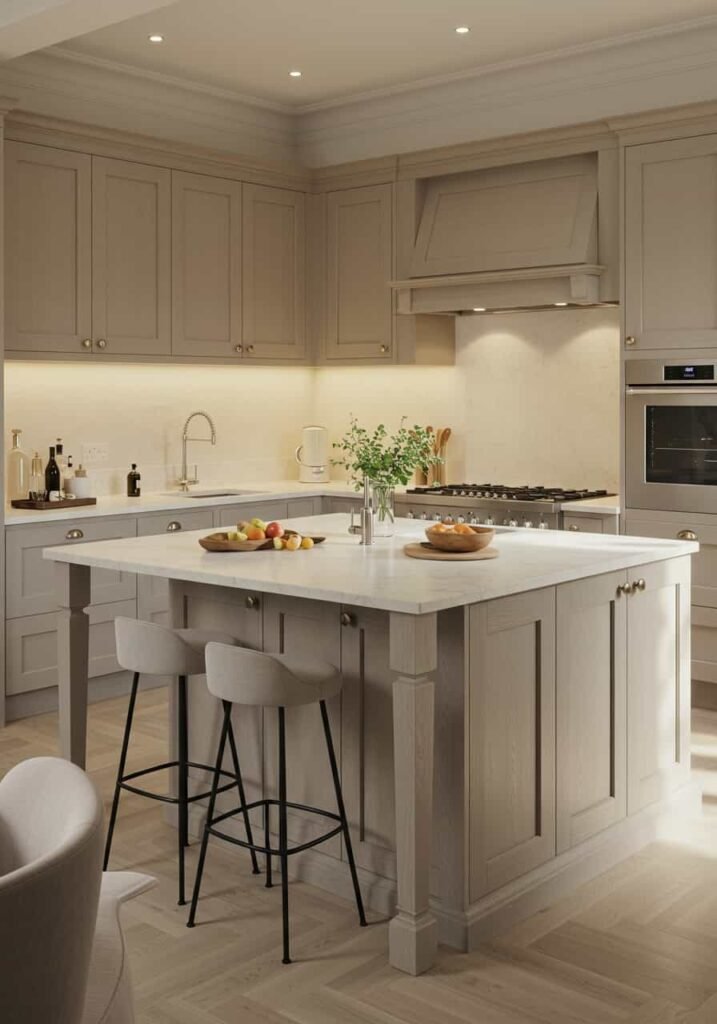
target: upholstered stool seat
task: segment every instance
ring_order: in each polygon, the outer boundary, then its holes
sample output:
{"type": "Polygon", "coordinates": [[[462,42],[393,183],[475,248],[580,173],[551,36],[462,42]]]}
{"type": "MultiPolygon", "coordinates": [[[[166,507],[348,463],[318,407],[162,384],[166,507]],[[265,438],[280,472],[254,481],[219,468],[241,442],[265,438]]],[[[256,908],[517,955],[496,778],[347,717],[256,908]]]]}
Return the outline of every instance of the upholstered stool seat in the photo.
{"type": "Polygon", "coordinates": [[[341,692],[342,677],[335,667],[327,663],[300,661],[288,655],[271,655],[211,641],[206,648],[207,685],[211,693],[222,701],[224,714],[215,767],[215,772],[187,927],[194,927],[209,837],[212,835],[266,856],[266,885],[271,886],[271,856],[279,856],[281,865],[283,934],[283,963],[290,963],[288,892],[288,857],[340,835],[343,839],[361,925],[366,923],[327,709],[325,702],[341,692]],[[215,808],[226,743],[230,733],[232,708],[235,704],[278,709],[279,787],[278,799],[263,798],[248,804],[242,797],[240,806],[216,815],[215,808]],[[319,704],[338,813],[287,800],[285,709],[310,704],[319,704]],[[288,844],[287,809],[306,811],[339,823],[319,836],[290,848],[288,844]],[[250,809],[261,807],[264,813],[264,845],[256,845],[248,834],[246,842],[217,828],[220,824],[242,813],[245,818],[250,809]],[[277,806],[279,814],[279,846],[270,847],[269,810],[277,806]]]}
{"type": "MultiPolygon", "coordinates": [[[[179,883],[179,905],[185,904],[184,848],[188,845],[188,808],[190,804],[210,796],[209,792],[188,795],[188,773],[190,768],[214,772],[213,767],[188,760],[187,677],[206,673],[205,652],[208,644],[213,643],[229,649],[238,642],[230,635],[219,631],[199,629],[173,629],[141,620],[118,617],[115,621],[117,656],[120,666],[134,674],[105,849],[104,870],[108,867],[121,790],[166,803],[177,804],[178,810],[179,883]],[[172,676],[177,677],[177,759],[127,773],[125,768],[139,683],[141,675],[172,676]],[[136,780],[166,769],[177,769],[177,796],[159,794],[136,785],[136,780]]],[[[218,788],[219,793],[237,786],[241,803],[245,802],[237,749],[232,727],[230,722],[227,733],[233,760],[233,771],[229,772],[220,767],[219,774],[229,780],[218,788]]],[[[255,852],[251,850],[254,872],[259,871],[255,852]]],[[[251,839],[248,811],[245,817],[247,836],[251,839]]]]}

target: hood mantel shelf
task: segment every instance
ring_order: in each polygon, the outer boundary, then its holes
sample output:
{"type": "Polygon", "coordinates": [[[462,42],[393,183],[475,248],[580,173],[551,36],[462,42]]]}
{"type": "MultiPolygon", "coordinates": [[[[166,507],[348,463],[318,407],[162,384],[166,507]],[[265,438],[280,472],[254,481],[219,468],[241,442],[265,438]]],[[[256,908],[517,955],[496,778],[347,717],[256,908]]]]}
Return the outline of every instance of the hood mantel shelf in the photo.
{"type": "Polygon", "coordinates": [[[427,313],[458,313],[477,309],[496,310],[549,307],[564,303],[572,305],[596,305],[600,303],[599,280],[606,269],[602,264],[579,264],[557,265],[396,280],[390,282],[392,289],[397,293],[397,311],[404,314],[427,313]]]}

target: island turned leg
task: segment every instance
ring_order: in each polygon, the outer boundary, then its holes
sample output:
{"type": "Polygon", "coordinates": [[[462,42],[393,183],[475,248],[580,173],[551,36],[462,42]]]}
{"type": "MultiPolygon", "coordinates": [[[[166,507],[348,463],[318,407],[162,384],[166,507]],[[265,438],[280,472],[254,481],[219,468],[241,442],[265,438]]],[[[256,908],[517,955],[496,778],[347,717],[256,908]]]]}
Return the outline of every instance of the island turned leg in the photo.
{"type": "Polygon", "coordinates": [[[429,908],[429,890],[431,863],[434,724],[434,682],[426,676],[436,667],[437,625],[435,614],[419,616],[390,613],[390,666],[398,675],[393,688],[397,879],[398,887],[397,914],[389,924],[389,959],[392,966],[413,975],[424,973],[434,963],[437,945],[437,923],[429,908]]]}
{"type": "Polygon", "coordinates": [[[85,610],[90,605],[90,567],[58,562],[55,567],[58,604],[58,671],[59,729],[61,754],[81,767],[85,767],[88,675],[89,620],[85,610]]]}

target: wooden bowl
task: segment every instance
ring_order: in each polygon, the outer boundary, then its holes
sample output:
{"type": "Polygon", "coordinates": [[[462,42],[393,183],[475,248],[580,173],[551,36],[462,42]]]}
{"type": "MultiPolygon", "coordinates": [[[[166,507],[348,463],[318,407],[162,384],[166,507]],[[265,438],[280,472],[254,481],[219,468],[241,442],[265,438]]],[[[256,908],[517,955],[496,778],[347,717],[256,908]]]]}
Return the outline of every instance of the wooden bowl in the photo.
{"type": "MultiPolygon", "coordinates": [[[[239,541],[229,540],[227,531],[213,533],[207,536],[199,538],[199,543],[202,548],[211,552],[250,552],[260,550],[275,550],[272,539],[239,541]]],[[[315,545],[324,541],[326,537],[312,536],[315,545]]],[[[286,530],[284,536],[289,536],[296,533],[296,531],[286,530]]]]}
{"type": "Polygon", "coordinates": [[[476,526],[470,526],[471,533],[437,532],[433,526],[426,529],[426,536],[431,545],[440,550],[450,552],[474,552],[485,548],[490,545],[495,535],[495,531],[492,527],[476,526]]]}

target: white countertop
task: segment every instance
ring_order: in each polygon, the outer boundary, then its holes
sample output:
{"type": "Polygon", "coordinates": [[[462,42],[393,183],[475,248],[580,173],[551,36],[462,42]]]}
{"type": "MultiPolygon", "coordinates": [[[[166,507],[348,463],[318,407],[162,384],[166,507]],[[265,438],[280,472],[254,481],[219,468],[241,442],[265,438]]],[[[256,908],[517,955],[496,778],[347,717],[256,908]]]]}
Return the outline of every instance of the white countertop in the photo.
{"type": "Polygon", "coordinates": [[[292,526],[302,532],[325,535],[327,541],[311,550],[294,552],[207,553],[196,542],[208,530],[71,545],[45,549],[43,557],[58,561],[203,583],[415,614],[432,612],[697,552],[700,546],[693,542],[526,529],[498,530],[494,543],[500,553],[497,559],[471,562],[420,561],[404,556],[403,545],[411,540],[424,539],[424,527],[408,519],[397,520],[396,535],[363,548],[347,531],[349,515],[337,514],[290,520],[292,526]]]}
{"type": "Polygon", "coordinates": [[[564,503],[562,506],[563,511],[568,512],[578,512],[598,514],[610,516],[616,516],[620,514],[622,510],[619,496],[614,495],[590,499],[586,499],[564,503]]]}
{"type": "Polygon", "coordinates": [[[320,484],[305,484],[295,480],[275,481],[229,483],[222,485],[202,485],[191,489],[195,491],[222,490],[240,490],[248,493],[216,497],[189,498],[176,491],[143,495],[138,498],[130,498],[123,495],[114,495],[98,497],[96,505],[42,510],[24,510],[7,507],[5,513],[6,526],[84,518],[117,516],[176,510],[190,510],[211,507],[233,506],[239,504],[248,504],[275,499],[279,500],[299,497],[346,496],[359,498],[349,481],[339,481],[320,484]]]}

